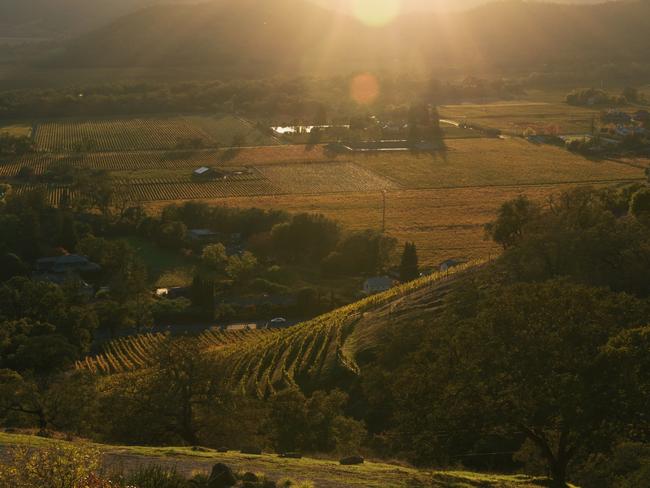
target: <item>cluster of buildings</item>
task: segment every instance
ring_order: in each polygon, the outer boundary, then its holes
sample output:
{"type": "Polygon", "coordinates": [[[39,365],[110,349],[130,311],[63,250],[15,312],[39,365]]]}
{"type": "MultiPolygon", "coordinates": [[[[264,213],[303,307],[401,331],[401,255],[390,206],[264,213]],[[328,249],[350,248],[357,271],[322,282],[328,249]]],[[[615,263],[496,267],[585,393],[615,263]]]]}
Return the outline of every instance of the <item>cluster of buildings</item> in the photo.
{"type": "Polygon", "coordinates": [[[612,138],[615,140],[621,140],[633,136],[646,137],[650,136],[650,130],[647,129],[650,127],[650,113],[646,110],[640,110],[632,114],[615,110],[609,110],[601,115],[601,124],[599,133],[601,137],[612,138]]]}
{"type": "MultiPolygon", "coordinates": [[[[366,295],[372,295],[388,291],[399,283],[399,271],[395,269],[384,276],[379,276],[366,279],[363,285],[363,293],[366,295]]],[[[421,272],[421,276],[427,276],[432,274],[437,271],[444,273],[452,269],[467,263],[467,261],[462,259],[448,259],[440,264],[437,270],[434,268],[425,270],[421,272]]]]}

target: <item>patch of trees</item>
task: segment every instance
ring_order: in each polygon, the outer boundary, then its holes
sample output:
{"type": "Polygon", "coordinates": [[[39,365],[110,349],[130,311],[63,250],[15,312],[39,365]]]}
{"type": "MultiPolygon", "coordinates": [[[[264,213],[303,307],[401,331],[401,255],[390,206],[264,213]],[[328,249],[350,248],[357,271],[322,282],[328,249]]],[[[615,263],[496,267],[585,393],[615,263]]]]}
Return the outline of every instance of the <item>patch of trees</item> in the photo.
{"type": "Polygon", "coordinates": [[[647,189],[638,185],[620,189],[597,190],[585,188],[568,191],[551,199],[548,208],[544,209],[523,197],[503,205],[496,221],[487,228],[488,234],[507,251],[502,259],[507,263],[507,270],[515,280],[530,281],[541,281],[567,275],[574,280],[640,296],[650,296],[650,284],[645,276],[650,266],[650,229],[643,217],[645,213],[643,202],[647,189]],[[630,213],[631,203],[635,213],[630,213]]]}
{"type": "MultiPolygon", "coordinates": [[[[71,211],[54,208],[49,204],[45,190],[36,190],[22,194],[10,193],[5,199],[4,204],[0,204],[0,227],[4,230],[0,234],[0,256],[6,256],[10,254],[19,258],[11,268],[18,271],[21,267],[20,262],[29,262],[46,255],[50,255],[56,248],[63,248],[67,250],[74,250],[78,238],[91,232],[91,226],[89,222],[82,222],[75,219],[74,215],[71,211]]],[[[0,274],[7,279],[12,275],[7,268],[0,270],[0,274]]]]}
{"type": "Polygon", "coordinates": [[[634,486],[635,480],[647,480],[649,426],[646,417],[650,376],[645,368],[650,352],[648,340],[650,250],[650,229],[646,210],[647,188],[638,185],[613,190],[577,189],[555,196],[545,208],[522,197],[505,203],[487,233],[505,249],[502,258],[485,270],[462,278],[444,300],[443,312],[419,315],[419,320],[395,321],[362,375],[364,393],[360,408],[371,432],[390,432],[389,441],[377,445],[390,454],[398,452],[421,465],[462,463],[475,468],[504,469],[523,468],[532,474],[550,475],[554,486],[564,487],[569,478],[582,486],[634,486]],[[630,465],[620,458],[629,452],[630,465]]]}
{"type": "MultiPolygon", "coordinates": [[[[345,77],[331,78],[275,78],[271,79],[170,83],[121,83],[87,86],[81,88],[41,89],[7,91],[0,94],[0,118],[33,117],[79,117],[187,112],[200,113],[211,112],[244,113],[251,116],[292,121],[291,126],[300,121],[319,125],[328,123],[328,113],[337,113],[339,119],[365,115],[367,108],[356,105],[349,97],[349,80],[345,77]]],[[[389,110],[402,106],[407,110],[414,98],[432,104],[452,103],[467,100],[513,98],[523,92],[518,82],[503,80],[487,80],[468,78],[458,83],[435,80],[410,80],[395,76],[384,76],[379,80],[382,87],[381,97],[375,103],[372,109],[389,110]]],[[[179,140],[179,148],[197,148],[194,140],[179,140]]]]}
{"type": "Polygon", "coordinates": [[[601,89],[590,88],[586,89],[581,89],[570,92],[566,97],[566,102],[571,105],[582,106],[615,106],[626,105],[629,103],[636,103],[637,100],[631,100],[626,97],[632,95],[632,89],[625,89],[621,95],[612,95],[601,89]]]}
{"type": "Polygon", "coordinates": [[[176,236],[176,248],[192,244],[187,242],[187,229],[210,229],[227,241],[231,235],[239,236],[258,259],[290,265],[304,266],[322,270],[329,275],[341,275],[376,274],[385,269],[392,260],[397,241],[378,232],[370,230],[349,233],[341,231],[339,223],[322,215],[304,213],[291,215],[281,211],[219,207],[196,202],[188,202],[183,204],[167,206],[163,209],[160,219],[147,218],[141,222],[140,229],[147,235],[156,239],[164,229],[170,229],[169,233],[176,236]]]}
{"type": "MultiPolygon", "coordinates": [[[[550,474],[556,487],[564,487],[571,473],[570,466],[578,465],[593,452],[607,452],[607,446],[619,441],[619,436],[638,435],[627,430],[630,424],[644,430],[642,402],[647,401],[648,373],[635,368],[629,371],[630,377],[624,378],[626,367],[640,353],[617,345],[630,343],[630,338],[648,334],[648,303],[629,296],[560,279],[536,283],[498,286],[486,292],[474,289],[474,302],[466,303],[420,330],[416,350],[393,374],[390,393],[394,399],[394,419],[397,436],[395,448],[406,451],[417,463],[452,463],[456,460],[480,464],[484,453],[516,451],[529,446],[543,468],[539,474],[550,474]]],[[[506,465],[508,456],[491,455],[491,461],[506,465]]]]}
{"type": "Polygon", "coordinates": [[[6,133],[0,132],[0,157],[11,157],[20,156],[34,150],[34,144],[30,137],[22,136],[16,136],[6,133]]]}
{"type": "Polygon", "coordinates": [[[0,420],[7,425],[34,425],[35,417],[30,414],[35,405],[40,405],[43,429],[62,428],[109,442],[125,442],[144,445],[198,445],[216,448],[272,450],[276,452],[323,452],[347,455],[357,452],[366,435],[365,426],[347,415],[348,396],[340,391],[325,392],[317,391],[308,396],[296,390],[282,392],[263,400],[244,397],[223,388],[216,366],[210,355],[197,354],[200,344],[196,337],[168,338],[154,353],[155,359],[150,367],[137,374],[116,376],[104,380],[81,373],[76,373],[54,379],[40,389],[30,380],[8,370],[0,370],[0,392],[13,392],[0,398],[0,420]],[[76,408],[82,400],[84,405],[72,414],[65,425],[58,414],[76,408]],[[79,388],[78,395],[73,395],[72,388],[79,388]]]}
{"type": "Polygon", "coordinates": [[[338,276],[363,275],[376,275],[384,272],[393,260],[397,244],[396,240],[377,231],[368,230],[349,233],[340,239],[336,245],[322,262],[322,269],[326,274],[338,276]]]}

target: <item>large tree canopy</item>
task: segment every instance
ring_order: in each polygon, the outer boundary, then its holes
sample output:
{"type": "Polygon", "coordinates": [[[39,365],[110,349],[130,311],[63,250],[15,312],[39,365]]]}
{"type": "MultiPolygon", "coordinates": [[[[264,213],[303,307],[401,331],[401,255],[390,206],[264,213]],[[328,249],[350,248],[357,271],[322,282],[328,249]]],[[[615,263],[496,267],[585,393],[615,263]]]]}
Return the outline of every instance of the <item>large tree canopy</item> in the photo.
{"type": "Polygon", "coordinates": [[[568,464],[574,456],[606,422],[610,422],[618,401],[616,389],[607,387],[605,365],[599,358],[609,340],[626,329],[644,324],[648,316],[648,305],[630,296],[561,281],[550,281],[542,284],[522,284],[500,288],[488,293],[479,303],[477,312],[470,317],[447,316],[434,324],[420,349],[405,363],[395,382],[395,398],[399,399],[398,422],[405,436],[416,433],[413,438],[419,452],[432,456],[444,443],[447,452],[476,441],[476,433],[520,435],[533,441],[544,457],[558,486],[564,486],[568,464]],[[473,430],[473,434],[465,435],[466,429],[473,430]]]}

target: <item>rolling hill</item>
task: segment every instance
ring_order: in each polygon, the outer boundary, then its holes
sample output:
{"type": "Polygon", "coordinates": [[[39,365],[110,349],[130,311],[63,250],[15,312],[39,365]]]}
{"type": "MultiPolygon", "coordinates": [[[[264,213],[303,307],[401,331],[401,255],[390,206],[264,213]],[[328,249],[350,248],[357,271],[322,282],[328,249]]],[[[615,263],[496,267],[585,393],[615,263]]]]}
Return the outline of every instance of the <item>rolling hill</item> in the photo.
{"type": "Polygon", "coordinates": [[[164,3],[180,3],[197,0],[95,0],[91,2],[86,0],[3,0],[0,4],[0,37],[19,37],[42,36],[51,37],[64,36],[71,37],[94,29],[104,24],[148,6],[164,3]]]}
{"type": "Polygon", "coordinates": [[[69,43],[65,53],[51,62],[71,67],[114,67],[209,66],[229,71],[238,67],[257,74],[297,72],[344,72],[357,69],[404,69],[414,66],[422,68],[439,66],[513,68],[533,68],[550,64],[600,63],[614,61],[646,62],[650,33],[646,19],[650,17],[650,1],[611,2],[597,5],[567,5],[510,1],[486,4],[464,12],[450,13],[430,12],[406,13],[385,27],[371,27],[341,12],[323,8],[303,0],[284,0],[262,3],[251,0],[224,0],[196,5],[164,5],[151,7],[126,16],[69,43]]]}

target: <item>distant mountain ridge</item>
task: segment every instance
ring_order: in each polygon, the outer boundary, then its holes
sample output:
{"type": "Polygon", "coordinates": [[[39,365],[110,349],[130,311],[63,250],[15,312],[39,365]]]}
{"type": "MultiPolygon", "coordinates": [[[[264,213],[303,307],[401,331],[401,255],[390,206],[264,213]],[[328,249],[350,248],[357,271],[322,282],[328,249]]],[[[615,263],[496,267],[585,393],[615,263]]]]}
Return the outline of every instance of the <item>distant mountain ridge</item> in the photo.
{"type": "MultiPolygon", "coordinates": [[[[479,6],[483,4],[494,2],[496,0],[404,0],[401,2],[403,11],[421,11],[441,9],[446,10],[465,10],[479,6]]],[[[318,5],[343,11],[349,10],[354,0],[310,0],[318,5]]],[[[546,3],[587,5],[592,4],[604,3],[612,0],[540,0],[546,3]]],[[[613,0],[616,1],[626,1],[624,0],[613,0]]]]}
{"type": "MultiPolygon", "coordinates": [[[[98,28],[125,15],[131,14],[141,9],[156,5],[175,4],[221,3],[225,0],[1,0],[0,5],[0,37],[45,35],[50,36],[72,36],[98,28]]],[[[402,0],[403,12],[417,10],[430,10],[440,7],[461,10],[472,8],[493,0],[402,0]]],[[[342,11],[349,11],[352,0],[308,0],[319,6],[342,11]]],[[[600,3],[607,0],[550,0],[556,3],[591,4],[600,3]]]]}
{"type": "Polygon", "coordinates": [[[118,18],[149,6],[166,3],[194,3],[199,0],[1,0],[0,5],[0,37],[27,36],[41,35],[50,36],[58,36],[62,35],[71,36],[92,30],[118,18]]]}
{"type": "Polygon", "coordinates": [[[531,67],[552,63],[574,63],[578,61],[608,62],[614,60],[648,62],[650,4],[647,0],[616,2],[586,6],[508,1],[486,4],[465,12],[443,14],[431,13],[406,13],[385,28],[372,28],[347,15],[301,0],[277,0],[271,3],[254,0],[220,0],[215,2],[193,5],[164,5],[151,7],[123,17],[70,43],[65,54],[55,62],[75,67],[210,66],[233,70],[245,67],[252,73],[284,73],[295,70],[310,71],[317,69],[329,72],[346,67],[361,69],[437,65],[478,67],[482,65],[531,67]]]}

